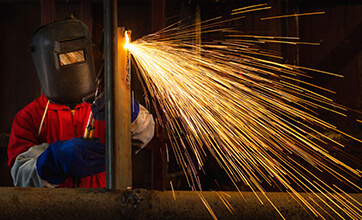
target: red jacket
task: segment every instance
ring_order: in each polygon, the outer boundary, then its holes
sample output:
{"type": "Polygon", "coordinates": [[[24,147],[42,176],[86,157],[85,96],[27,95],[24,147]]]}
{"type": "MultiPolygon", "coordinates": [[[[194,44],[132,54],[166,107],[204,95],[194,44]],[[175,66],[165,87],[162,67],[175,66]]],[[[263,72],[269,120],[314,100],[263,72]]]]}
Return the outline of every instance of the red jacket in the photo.
{"type": "MultiPolygon", "coordinates": [[[[20,111],[15,117],[12,127],[8,148],[8,156],[9,158],[8,165],[12,167],[18,155],[26,151],[32,146],[47,143],[51,144],[59,140],[68,140],[77,137],[81,137],[83,136],[90,112],[90,104],[84,103],[77,105],[74,110],[70,110],[67,106],[49,103],[48,109],[41,131],[40,136],[38,136],[38,131],[48,100],[43,93],[43,95],[35,100],[20,111]]],[[[89,188],[102,188],[106,186],[105,176],[105,172],[88,177],[83,178],[80,187],[89,188]]],[[[95,121],[95,132],[94,137],[100,138],[102,143],[105,143],[105,122],[95,121]]],[[[63,183],[58,187],[73,187],[74,185],[72,179],[70,178],[63,183]]]]}

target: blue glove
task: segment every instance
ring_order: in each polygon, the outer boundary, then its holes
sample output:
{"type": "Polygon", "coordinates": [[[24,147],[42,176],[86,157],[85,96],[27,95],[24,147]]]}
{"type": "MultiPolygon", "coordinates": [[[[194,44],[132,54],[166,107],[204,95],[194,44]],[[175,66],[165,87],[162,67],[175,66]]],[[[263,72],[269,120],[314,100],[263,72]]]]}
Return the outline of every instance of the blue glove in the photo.
{"type": "Polygon", "coordinates": [[[43,179],[51,183],[56,185],[60,184],[70,177],[85,177],[94,175],[105,171],[105,145],[101,143],[80,138],[74,138],[67,141],[57,141],[50,145],[37,159],[36,165],[39,176],[43,179]]]}
{"type": "MultiPolygon", "coordinates": [[[[98,96],[94,98],[94,94],[93,94],[90,96],[83,98],[83,102],[84,101],[88,103],[92,103],[91,108],[93,114],[93,118],[100,121],[104,121],[105,119],[105,103],[104,92],[103,92],[98,95],[98,96]]],[[[138,117],[139,111],[139,105],[132,97],[131,100],[131,122],[132,122],[138,117]]]]}

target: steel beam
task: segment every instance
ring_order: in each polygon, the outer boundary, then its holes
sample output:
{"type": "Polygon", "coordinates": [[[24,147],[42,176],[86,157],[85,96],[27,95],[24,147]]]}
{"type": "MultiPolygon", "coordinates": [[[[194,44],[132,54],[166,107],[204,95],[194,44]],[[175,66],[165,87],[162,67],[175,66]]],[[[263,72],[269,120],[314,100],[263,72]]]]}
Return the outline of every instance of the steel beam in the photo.
{"type": "MultiPolygon", "coordinates": [[[[116,190],[108,191],[104,189],[64,189],[28,188],[18,188],[2,187],[0,190],[0,219],[36,219],[212,219],[211,215],[202,201],[198,193],[189,191],[145,191],[147,190],[124,191],[116,190]]],[[[260,192],[258,195],[264,203],[263,206],[253,192],[241,192],[245,199],[237,192],[202,192],[202,195],[210,206],[218,219],[282,219],[275,209],[264,197],[260,192]],[[228,209],[220,197],[227,201],[230,207],[228,209]]],[[[287,193],[265,193],[286,219],[314,219],[316,218],[297,202],[287,193]]],[[[322,202],[314,195],[308,195],[301,192],[301,196],[311,203],[314,207],[328,219],[332,217],[339,220],[341,218],[334,213],[322,202]],[[322,209],[328,210],[329,217],[322,209]]],[[[356,201],[349,200],[354,204],[362,202],[362,194],[350,194],[348,195],[356,201]]],[[[331,207],[335,208],[334,204],[330,203],[331,207]]],[[[344,214],[340,212],[340,214],[348,219],[344,214]]],[[[324,197],[322,194],[316,194],[319,196],[324,197]]],[[[359,204],[357,207],[361,208],[359,204]]]]}

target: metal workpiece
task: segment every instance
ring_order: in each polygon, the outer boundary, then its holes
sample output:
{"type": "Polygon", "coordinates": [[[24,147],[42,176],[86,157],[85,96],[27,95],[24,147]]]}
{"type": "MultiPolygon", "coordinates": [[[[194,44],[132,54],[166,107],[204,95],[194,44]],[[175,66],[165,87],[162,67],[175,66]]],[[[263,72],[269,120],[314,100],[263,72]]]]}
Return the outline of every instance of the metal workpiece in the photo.
{"type": "MultiPolygon", "coordinates": [[[[239,192],[215,192],[169,191],[149,191],[141,189],[139,190],[126,191],[116,190],[108,191],[104,189],[73,189],[21,188],[16,188],[4,187],[0,189],[0,219],[211,219],[213,218],[201,198],[202,196],[218,219],[281,219],[280,215],[261,193],[257,193],[265,205],[262,205],[253,192],[242,192],[243,198],[239,192]]],[[[316,217],[309,213],[287,193],[265,193],[286,219],[316,219],[316,217]]],[[[315,195],[302,194],[300,194],[328,219],[332,217],[336,219],[341,219],[336,214],[329,210],[326,204],[319,201],[315,195]],[[320,209],[325,208],[330,216],[320,209]],[[318,205],[313,204],[312,198],[318,205]]],[[[362,194],[349,194],[353,199],[361,203],[362,201],[362,194]]]]}
{"type": "Polygon", "coordinates": [[[129,57],[128,53],[124,46],[126,42],[125,35],[125,28],[117,28],[117,1],[113,0],[104,0],[104,40],[105,58],[104,62],[105,70],[105,101],[106,145],[106,183],[107,189],[125,189],[132,186],[132,164],[131,160],[132,156],[131,145],[131,119],[130,84],[129,57]]]}
{"type": "Polygon", "coordinates": [[[117,1],[104,1],[105,18],[104,19],[104,39],[105,57],[104,61],[105,71],[105,88],[106,120],[106,181],[107,189],[125,189],[132,186],[132,160],[131,137],[131,103],[129,57],[128,51],[124,47],[126,42],[125,35],[125,28],[117,28],[117,1]]]}
{"type": "Polygon", "coordinates": [[[117,27],[117,40],[118,54],[117,59],[118,69],[114,76],[114,94],[113,100],[114,116],[114,146],[113,155],[114,161],[115,189],[119,189],[123,190],[128,187],[132,187],[132,159],[131,136],[131,103],[130,80],[130,73],[129,65],[130,59],[128,51],[125,49],[126,39],[126,32],[124,27],[117,27]]]}

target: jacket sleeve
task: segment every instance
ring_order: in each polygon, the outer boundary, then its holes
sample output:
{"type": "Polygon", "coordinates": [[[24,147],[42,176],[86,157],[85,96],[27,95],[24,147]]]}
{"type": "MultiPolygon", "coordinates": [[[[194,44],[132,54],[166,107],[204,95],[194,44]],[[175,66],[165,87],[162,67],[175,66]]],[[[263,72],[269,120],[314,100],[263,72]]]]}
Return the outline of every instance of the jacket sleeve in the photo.
{"type": "Polygon", "coordinates": [[[139,113],[136,119],[135,120],[131,125],[132,147],[133,152],[136,154],[141,150],[147,145],[154,135],[155,125],[153,117],[151,113],[145,108],[141,105],[139,105],[140,109],[139,113]]]}
{"type": "Polygon", "coordinates": [[[8,147],[8,164],[11,169],[18,155],[28,150],[30,147],[41,144],[37,132],[37,123],[36,125],[37,118],[33,118],[37,115],[35,110],[29,111],[26,106],[26,109],[21,110],[15,117],[12,126],[8,147]]]}
{"type": "Polygon", "coordinates": [[[8,150],[8,157],[9,159],[8,164],[11,169],[11,176],[12,176],[14,185],[18,187],[34,187],[47,186],[47,183],[41,180],[37,173],[36,166],[36,159],[46,148],[49,144],[39,144],[39,138],[37,132],[38,127],[37,122],[41,120],[36,117],[39,115],[37,110],[29,107],[25,107],[15,116],[12,127],[9,141],[8,150]]]}
{"type": "Polygon", "coordinates": [[[22,153],[17,156],[14,164],[11,169],[11,175],[13,179],[14,186],[19,187],[43,187],[44,185],[42,180],[39,176],[37,172],[36,165],[36,161],[37,157],[45,151],[49,144],[45,143],[40,145],[36,145],[32,147],[27,151],[22,153]]]}

